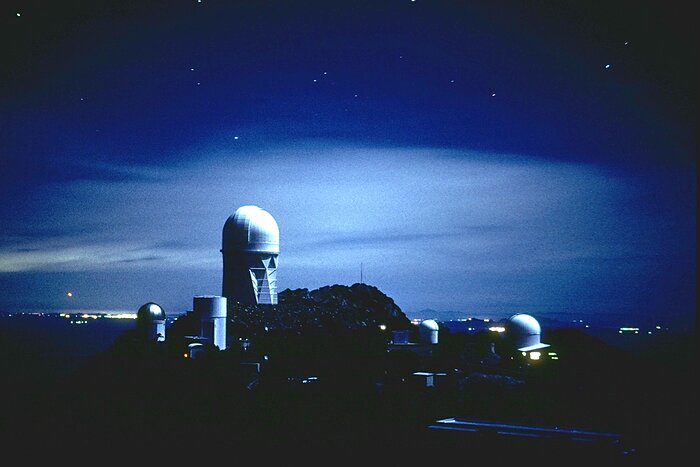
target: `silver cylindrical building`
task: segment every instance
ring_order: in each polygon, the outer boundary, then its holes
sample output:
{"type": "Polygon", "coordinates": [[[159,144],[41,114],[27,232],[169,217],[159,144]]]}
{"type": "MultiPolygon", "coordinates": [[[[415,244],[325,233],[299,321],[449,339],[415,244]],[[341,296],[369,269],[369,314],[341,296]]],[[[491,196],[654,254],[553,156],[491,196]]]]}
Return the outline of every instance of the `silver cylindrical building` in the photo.
{"type": "Polygon", "coordinates": [[[227,349],[227,332],[226,328],[227,312],[227,298],[222,296],[200,295],[193,298],[193,310],[195,314],[200,320],[200,335],[206,338],[221,351],[227,349]]]}
{"type": "Polygon", "coordinates": [[[152,302],[148,302],[140,307],[137,312],[137,326],[141,329],[143,334],[147,340],[161,342],[165,340],[165,328],[166,316],[162,307],[156,303],[152,302]]]}
{"type": "Polygon", "coordinates": [[[227,219],[224,226],[222,236],[223,274],[222,293],[228,300],[228,308],[232,312],[233,303],[252,304],[277,304],[277,273],[279,249],[279,228],[274,218],[266,211],[257,206],[247,205],[238,208],[234,214],[227,219]]]}
{"type": "Polygon", "coordinates": [[[438,344],[439,324],[434,320],[428,319],[430,320],[423,320],[419,325],[419,338],[421,343],[426,344],[438,344]]]}

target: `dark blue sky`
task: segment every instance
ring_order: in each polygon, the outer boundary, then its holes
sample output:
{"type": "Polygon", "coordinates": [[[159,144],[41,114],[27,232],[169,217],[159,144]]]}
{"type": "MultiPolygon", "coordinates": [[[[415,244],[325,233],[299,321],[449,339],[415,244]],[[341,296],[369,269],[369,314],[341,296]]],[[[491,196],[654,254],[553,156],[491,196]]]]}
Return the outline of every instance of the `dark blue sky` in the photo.
{"type": "Polygon", "coordinates": [[[401,1],[381,2],[235,2],[196,0],[160,2],[4,2],[1,8],[0,127],[0,223],[0,309],[134,309],[153,299],[175,314],[191,308],[192,295],[221,293],[220,239],[224,220],[241,205],[258,204],[276,217],[281,229],[280,289],[357,283],[361,262],[366,280],[390,295],[409,316],[425,308],[501,317],[514,312],[618,315],[623,322],[660,322],[691,327],[695,325],[697,39],[686,7],[648,2],[477,2],[401,1]]]}

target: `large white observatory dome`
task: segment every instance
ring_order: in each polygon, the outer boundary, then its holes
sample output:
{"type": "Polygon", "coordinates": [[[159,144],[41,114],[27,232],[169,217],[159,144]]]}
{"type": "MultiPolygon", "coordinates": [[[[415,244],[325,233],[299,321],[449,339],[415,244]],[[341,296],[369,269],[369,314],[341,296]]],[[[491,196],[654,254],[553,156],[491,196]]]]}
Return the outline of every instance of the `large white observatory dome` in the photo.
{"type": "Polygon", "coordinates": [[[239,207],[234,214],[228,218],[224,226],[223,233],[222,247],[223,251],[235,250],[254,253],[262,253],[279,254],[279,228],[271,214],[257,206],[251,205],[239,207]]]}
{"type": "Polygon", "coordinates": [[[541,328],[539,323],[533,316],[526,314],[515,314],[508,319],[508,331],[513,335],[521,336],[534,335],[541,335],[541,328]]]}

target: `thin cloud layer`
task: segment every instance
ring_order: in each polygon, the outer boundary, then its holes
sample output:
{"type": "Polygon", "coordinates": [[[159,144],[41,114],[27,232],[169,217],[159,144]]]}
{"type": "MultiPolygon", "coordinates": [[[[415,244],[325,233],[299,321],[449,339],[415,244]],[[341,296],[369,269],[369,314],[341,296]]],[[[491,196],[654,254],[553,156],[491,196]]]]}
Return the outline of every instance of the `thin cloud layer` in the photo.
{"type": "MultiPolygon", "coordinates": [[[[672,274],[681,292],[681,308],[688,305],[690,286],[682,275],[691,267],[684,253],[694,248],[693,205],[678,186],[679,180],[694,190],[694,183],[676,174],[643,173],[622,177],[592,165],[546,161],[512,156],[427,148],[371,147],[331,141],[305,141],[272,147],[235,149],[217,144],[190,152],[190,162],[167,167],[112,166],[113,172],[132,176],[81,180],[49,186],[29,202],[33,208],[23,218],[27,236],[0,244],[0,273],[117,274],[136,291],[141,285],[133,278],[149,273],[182,278],[183,271],[196,272],[207,293],[219,293],[221,276],[220,242],[223,223],[240,205],[257,204],[272,213],[281,228],[280,280],[281,289],[359,282],[361,266],[366,281],[387,292],[407,313],[425,308],[469,310],[516,307],[556,312],[573,307],[580,312],[600,312],[612,307],[632,310],[645,297],[643,284],[655,282],[660,274],[672,274]],[[649,191],[677,200],[675,210],[654,208],[646,196],[649,191]],[[32,237],[32,224],[55,235],[32,237]]],[[[161,291],[169,307],[185,311],[191,300],[192,289],[174,281],[171,289],[161,291]]],[[[139,305],[119,291],[118,306],[127,308],[139,305]]]]}

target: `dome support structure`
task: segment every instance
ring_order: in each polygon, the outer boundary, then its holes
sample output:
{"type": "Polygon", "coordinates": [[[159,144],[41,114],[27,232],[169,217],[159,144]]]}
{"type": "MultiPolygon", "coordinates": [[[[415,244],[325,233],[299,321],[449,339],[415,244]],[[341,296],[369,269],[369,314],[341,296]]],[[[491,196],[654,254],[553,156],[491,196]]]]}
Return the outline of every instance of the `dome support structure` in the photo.
{"type": "Polygon", "coordinates": [[[235,303],[256,305],[261,304],[274,305],[278,304],[277,289],[277,273],[279,249],[279,228],[273,217],[266,211],[256,206],[241,206],[225,223],[222,237],[223,273],[222,294],[227,300],[230,316],[232,316],[232,308],[235,303]]]}

